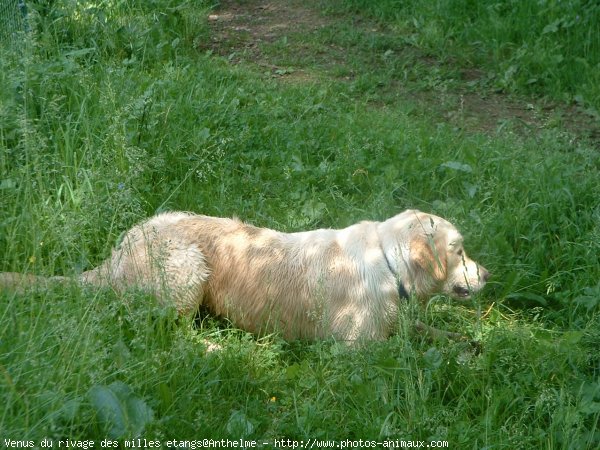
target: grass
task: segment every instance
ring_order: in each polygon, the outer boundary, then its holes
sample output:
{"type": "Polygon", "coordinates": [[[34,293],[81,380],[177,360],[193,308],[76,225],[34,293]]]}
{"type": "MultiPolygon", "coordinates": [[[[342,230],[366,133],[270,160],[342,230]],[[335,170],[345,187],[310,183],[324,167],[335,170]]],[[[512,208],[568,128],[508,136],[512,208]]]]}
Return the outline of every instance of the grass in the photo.
{"type": "MultiPolygon", "coordinates": [[[[460,344],[427,342],[402,332],[388,341],[352,351],[333,342],[285,343],[277,335],[259,339],[209,318],[197,323],[182,319],[141,293],[129,292],[123,299],[110,292],[67,286],[23,294],[0,292],[0,382],[2,439],[116,439],[139,437],[158,440],[244,437],[272,443],[274,439],[448,440],[450,448],[596,448],[600,443],[600,331],[600,157],[595,146],[554,126],[523,133],[509,122],[495,133],[476,133],[431,117],[436,111],[389,96],[398,63],[381,58],[371,63],[375,49],[400,51],[400,32],[377,40],[356,26],[356,16],[339,15],[335,26],[347,31],[330,37],[336,46],[344,39],[350,49],[337,66],[307,59],[301,63],[318,75],[305,82],[282,83],[250,64],[232,65],[205,49],[213,33],[205,21],[210,3],[158,0],[150,2],[74,3],[57,1],[30,12],[32,34],[19,47],[2,49],[0,87],[0,269],[45,274],[73,274],[103,261],[123,230],[159,210],[182,209],[223,216],[237,215],[251,223],[290,231],[316,227],[341,227],[363,219],[383,219],[412,206],[449,218],[464,232],[469,252],[495,274],[487,289],[466,308],[437,297],[423,310],[408,311],[431,323],[481,339],[483,354],[475,356],[460,344]],[[205,336],[220,343],[224,350],[205,354],[205,336]]],[[[264,49],[291,64],[297,39],[289,38],[264,49]]],[[[368,10],[393,26],[400,18],[387,14],[384,3],[368,10]]],[[[326,27],[305,41],[316,46],[327,33],[326,27]]],[[[415,68],[415,80],[428,73],[429,65],[415,68]]],[[[441,54],[445,49],[433,39],[429,45],[441,54]]],[[[583,45],[593,49],[596,33],[583,45]]]]}
{"type": "Polygon", "coordinates": [[[463,0],[458,1],[436,0],[431,2],[384,0],[374,2],[363,0],[347,0],[342,2],[325,2],[332,10],[361,11],[390,24],[407,44],[422,49],[437,58],[449,61],[454,65],[476,65],[487,72],[487,82],[498,89],[545,95],[563,101],[574,101],[589,109],[597,119],[600,108],[600,82],[598,69],[600,62],[600,5],[582,0],[529,2],[511,1],[501,2],[494,0],[479,1],[463,0]]]}

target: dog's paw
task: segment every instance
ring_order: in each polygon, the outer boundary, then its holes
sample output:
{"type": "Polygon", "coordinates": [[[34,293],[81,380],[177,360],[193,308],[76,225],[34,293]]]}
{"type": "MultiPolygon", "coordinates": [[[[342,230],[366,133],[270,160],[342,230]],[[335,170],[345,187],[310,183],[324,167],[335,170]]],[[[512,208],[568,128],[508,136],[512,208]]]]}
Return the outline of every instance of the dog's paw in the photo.
{"type": "Polygon", "coordinates": [[[219,344],[218,344],[206,339],[203,339],[202,343],[204,344],[206,353],[210,353],[216,351],[220,351],[224,348],[219,344]]]}

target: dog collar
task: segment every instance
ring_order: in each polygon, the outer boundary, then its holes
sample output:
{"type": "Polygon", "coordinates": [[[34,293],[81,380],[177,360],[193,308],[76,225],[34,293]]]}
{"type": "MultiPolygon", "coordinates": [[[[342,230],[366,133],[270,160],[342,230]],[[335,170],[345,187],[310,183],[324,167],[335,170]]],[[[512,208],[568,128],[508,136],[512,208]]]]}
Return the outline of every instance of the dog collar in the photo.
{"type": "Polygon", "coordinates": [[[400,300],[401,299],[409,300],[409,295],[406,289],[401,281],[399,277],[393,269],[388,258],[386,254],[382,249],[383,254],[388,268],[396,280],[397,290],[400,300]]]}
{"type": "Polygon", "coordinates": [[[400,299],[404,299],[407,300],[409,299],[409,295],[404,286],[402,282],[396,277],[397,284],[397,288],[400,299]]]}

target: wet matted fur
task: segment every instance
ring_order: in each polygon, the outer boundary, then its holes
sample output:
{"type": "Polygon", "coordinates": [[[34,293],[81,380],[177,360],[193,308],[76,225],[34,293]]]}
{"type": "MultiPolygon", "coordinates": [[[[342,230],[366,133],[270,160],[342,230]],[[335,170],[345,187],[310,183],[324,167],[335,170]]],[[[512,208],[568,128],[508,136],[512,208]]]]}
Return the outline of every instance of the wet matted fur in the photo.
{"type": "MultiPolygon", "coordinates": [[[[165,302],[173,302],[180,314],[194,313],[201,305],[213,314],[229,319],[235,326],[254,333],[279,332],[285,339],[314,339],[330,337],[345,341],[385,339],[395,331],[400,303],[411,294],[425,299],[438,292],[463,299],[484,287],[489,275],[488,271],[466,256],[461,235],[451,223],[439,217],[414,210],[408,210],[382,222],[364,221],[342,229],[320,229],[311,231],[288,233],[253,226],[234,219],[212,217],[181,212],[170,212],[157,215],[129,230],[109,259],[95,269],[83,273],[77,278],[81,283],[99,286],[110,286],[119,291],[132,287],[148,290],[165,302]]],[[[0,287],[17,289],[26,284],[69,280],[63,277],[46,278],[12,273],[0,273],[0,287]]]]}

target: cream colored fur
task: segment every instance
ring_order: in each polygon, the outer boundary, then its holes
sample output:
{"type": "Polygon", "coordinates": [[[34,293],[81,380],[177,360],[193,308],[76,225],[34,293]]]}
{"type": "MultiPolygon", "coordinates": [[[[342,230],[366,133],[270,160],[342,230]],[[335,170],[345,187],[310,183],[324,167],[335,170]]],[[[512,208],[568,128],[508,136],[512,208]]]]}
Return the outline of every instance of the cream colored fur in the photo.
{"type": "MultiPolygon", "coordinates": [[[[100,267],[79,275],[80,282],[123,290],[133,286],[149,290],[165,302],[173,302],[180,314],[195,313],[201,304],[215,315],[228,318],[236,326],[254,333],[279,332],[287,339],[314,339],[332,336],[341,340],[384,339],[394,332],[400,302],[399,283],[405,291],[422,298],[441,292],[456,297],[467,297],[483,287],[489,275],[487,271],[465,255],[461,236],[452,224],[441,218],[414,210],[408,210],[383,222],[364,221],[339,230],[325,229],[294,233],[285,233],[249,225],[235,219],[218,218],[179,212],[163,213],[147,220],[126,233],[120,245],[100,267]]],[[[0,286],[15,288],[24,283],[45,283],[50,279],[4,272],[0,277],[0,286]]]]}

